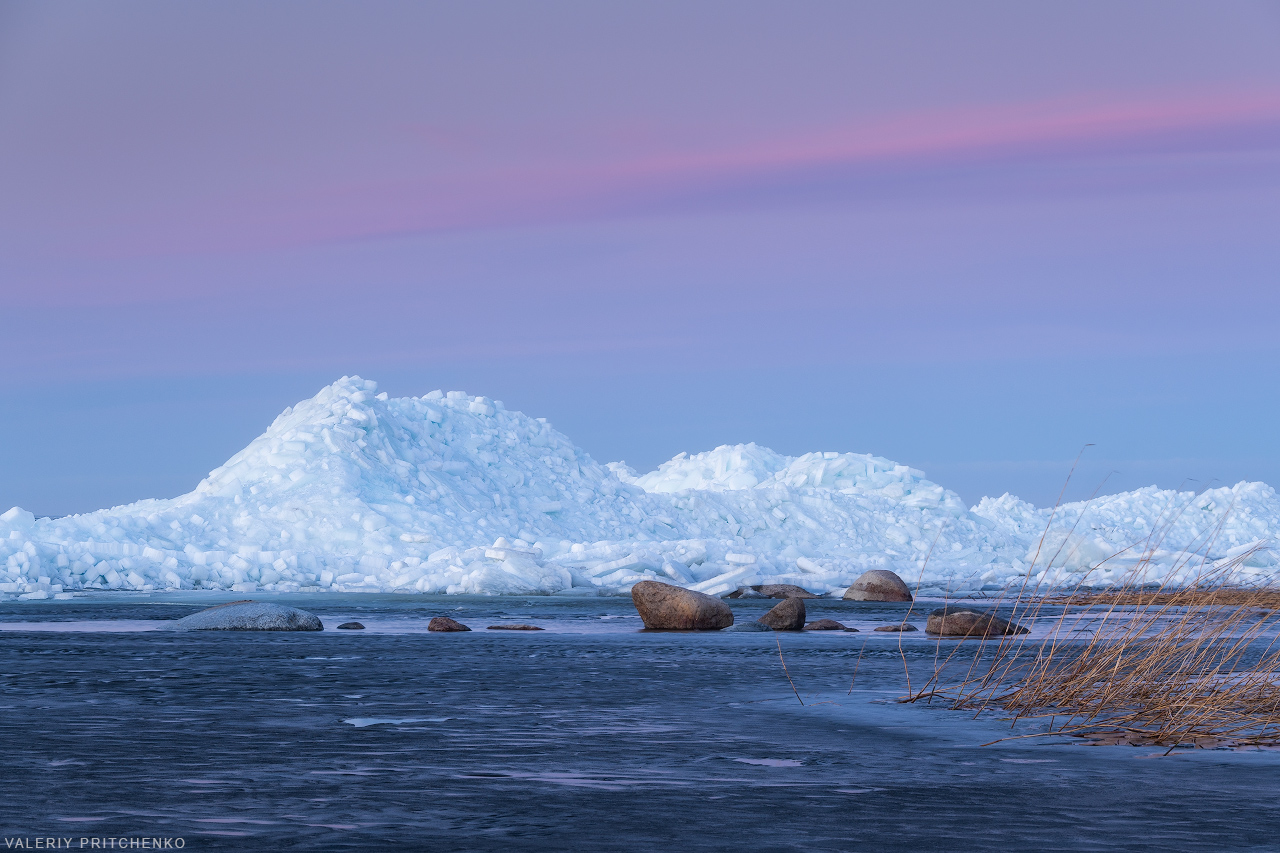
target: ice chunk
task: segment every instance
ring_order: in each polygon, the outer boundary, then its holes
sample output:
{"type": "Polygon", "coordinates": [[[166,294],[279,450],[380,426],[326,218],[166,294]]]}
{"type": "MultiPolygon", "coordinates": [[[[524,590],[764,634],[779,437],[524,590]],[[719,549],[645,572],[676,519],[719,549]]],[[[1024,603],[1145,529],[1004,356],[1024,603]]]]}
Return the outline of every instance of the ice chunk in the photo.
{"type": "Polygon", "coordinates": [[[29,527],[34,524],[35,520],[34,514],[19,507],[15,506],[0,514],[0,523],[3,523],[15,529],[24,529],[29,527]]]}

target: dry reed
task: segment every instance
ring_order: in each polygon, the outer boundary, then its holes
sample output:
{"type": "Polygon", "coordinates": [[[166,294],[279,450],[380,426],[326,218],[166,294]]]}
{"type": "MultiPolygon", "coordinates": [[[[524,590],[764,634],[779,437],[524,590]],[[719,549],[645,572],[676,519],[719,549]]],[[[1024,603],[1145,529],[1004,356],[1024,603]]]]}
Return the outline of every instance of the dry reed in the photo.
{"type": "Polygon", "coordinates": [[[1159,546],[1184,508],[1170,508],[1144,543],[1137,563],[1121,582],[1099,592],[1084,587],[1095,569],[1083,573],[1073,590],[1046,595],[1026,578],[1008,599],[1014,621],[1049,625],[1028,635],[960,640],[944,659],[935,661],[932,677],[916,692],[909,689],[905,701],[944,699],[957,708],[976,712],[999,710],[1012,715],[1011,726],[1029,718],[1048,721],[1042,732],[1016,736],[1076,735],[1098,743],[1154,744],[1163,746],[1280,745],[1280,655],[1272,612],[1280,603],[1280,589],[1233,586],[1240,567],[1262,545],[1228,560],[1210,561],[1207,555],[1226,517],[1201,536],[1198,548],[1184,550],[1164,577],[1191,576],[1179,589],[1147,584],[1159,546]],[[950,677],[961,668],[964,676],[950,677]]]}
{"type": "Polygon", "coordinates": [[[1191,607],[1216,605],[1254,607],[1280,611],[1280,590],[1229,587],[1207,588],[1188,588],[1169,591],[1146,590],[1142,589],[1124,592],[1109,590],[1094,590],[1079,592],[1063,597],[1050,597],[1047,602],[1067,605],[1109,605],[1147,607],[1154,605],[1180,607],[1191,607]]]}
{"type": "Polygon", "coordinates": [[[802,708],[805,704],[798,691],[789,673],[782,650],[780,637],[775,632],[775,639],[777,642],[778,654],[784,673],[802,708]]]}

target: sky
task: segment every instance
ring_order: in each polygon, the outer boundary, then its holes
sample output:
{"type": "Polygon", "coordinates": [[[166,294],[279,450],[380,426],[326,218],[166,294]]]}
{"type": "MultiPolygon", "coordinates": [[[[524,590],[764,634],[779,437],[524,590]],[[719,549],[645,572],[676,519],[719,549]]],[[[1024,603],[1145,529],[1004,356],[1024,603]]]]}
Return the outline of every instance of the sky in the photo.
{"type": "Polygon", "coordinates": [[[1280,484],[1280,387],[1280,2],[785,2],[128,2],[0,2],[0,503],[54,516],[184,492],[263,430],[278,412],[346,373],[373,379],[394,396],[460,389],[549,420],[598,459],[649,469],[673,455],[751,440],[789,454],[829,450],[875,453],[919,468],[969,501],[1006,492],[1051,505],[1083,449],[1067,498],[1150,485],[1199,489],[1255,479],[1280,484]]]}

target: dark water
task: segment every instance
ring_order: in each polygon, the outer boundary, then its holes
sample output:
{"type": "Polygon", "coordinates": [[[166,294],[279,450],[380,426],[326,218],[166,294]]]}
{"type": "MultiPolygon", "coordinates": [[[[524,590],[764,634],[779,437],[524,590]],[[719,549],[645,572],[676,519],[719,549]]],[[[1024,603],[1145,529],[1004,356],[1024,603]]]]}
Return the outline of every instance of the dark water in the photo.
{"type": "MultiPolygon", "coordinates": [[[[626,599],[438,599],[348,596],[305,600],[330,625],[355,617],[371,630],[309,634],[209,634],[0,631],[0,748],[3,776],[0,829],[5,837],[179,836],[190,850],[838,850],[1280,850],[1280,756],[1207,750],[1164,757],[1150,750],[1025,740],[982,746],[1008,729],[941,708],[893,703],[905,684],[898,640],[884,635],[660,634],[638,632],[626,599]],[[548,632],[420,633],[415,627],[444,612],[480,628],[503,620],[544,623],[548,632]],[[806,704],[801,707],[778,661],[779,638],[790,674],[806,704]]],[[[129,600],[0,606],[0,621],[174,618],[196,609],[191,604],[129,600]]],[[[870,624],[900,620],[900,607],[810,602],[810,615],[870,624]]],[[[937,643],[915,634],[902,647],[917,679],[930,668],[937,643]]],[[[762,613],[768,604],[737,602],[740,614],[762,613]]]]}

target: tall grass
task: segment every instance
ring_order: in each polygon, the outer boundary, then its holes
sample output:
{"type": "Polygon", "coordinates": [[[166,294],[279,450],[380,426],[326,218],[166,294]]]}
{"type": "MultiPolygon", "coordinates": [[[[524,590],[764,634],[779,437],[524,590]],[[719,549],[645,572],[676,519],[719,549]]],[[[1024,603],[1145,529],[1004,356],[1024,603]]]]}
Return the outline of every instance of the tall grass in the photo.
{"type": "MultiPolygon", "coordinates": [[[[1181,578],[1177,586],[1150,583],[1159,549],[1184,507],[1168,507],[1145,541],[1108,559],[1139,549],[1140,557],[1119,582],[1099,591],[1088,585],[1107,561],[1082,574],[1070,589],[1041,590],[1047,571],[1033,584],[1028,577],[993,603],[1012,607],[1012,619],[1034,629],[1029,635],[960,639],[945,657],[936,657],[931,678],[916,692],[909,687],[905,701],[942,700],[975,713],[997,709],[1011,715],[1011,725],[1030,718],[1049,722],[1033,736],[1076,735],[1101,743],[1214,746],[1224,744],[1280,744],[1280,657],[1273,609],[1280,605],[1280,588],[1238,586],[1239,570],[1258,548],[1212,563],[1207,556],[1227,515],[1182,552],[1162,578],[1181,578]]],[[[1044,564],[1054,565],[1057,553],[1044,564]]]]}

